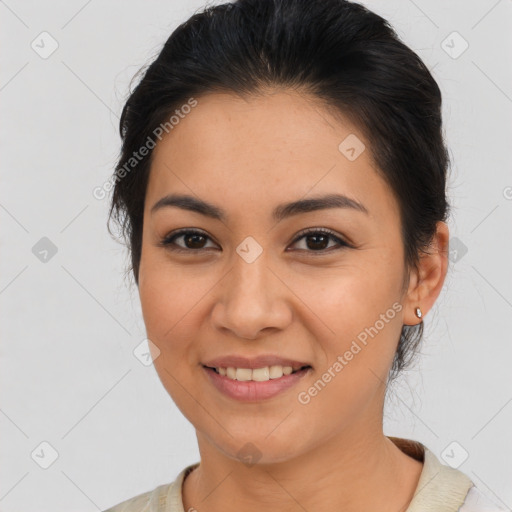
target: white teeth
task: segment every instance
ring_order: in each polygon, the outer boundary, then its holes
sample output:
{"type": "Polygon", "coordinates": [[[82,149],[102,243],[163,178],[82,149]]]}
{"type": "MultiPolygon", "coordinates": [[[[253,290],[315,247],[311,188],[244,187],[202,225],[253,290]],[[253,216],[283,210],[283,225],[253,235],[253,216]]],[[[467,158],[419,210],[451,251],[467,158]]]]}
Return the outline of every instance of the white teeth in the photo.
{"type": "Polygon", "coordinates": [[[252,372],[252,380],[257,381],[265,381],[269,380],[269,370],[268,366],[263,368],[253,369],[252,372]]]}
{"type": "Polygon", "coordinates": [[[293,368],[289,366],[274,365],[255,369],[239,368],[230,367],[226,368],[217,367],[216,369],[219,374],[233,380],[244,381],[256,381],[261,382],[270,380],[280,378],[284,375],[289,375],[293,372],[293,368]]]}
{"type": "Polygon", "coordinates": [[[236,380],[241,381],[247,381],[252,380],[252,371],[251,369],[241,368],[237,368],[236,371],[236,380]]]}
{"type": "Polygon", "coordinates": [[[270,379],[274,379],[282,377],[284,373],[283,368],[283,367],[279,365],[274,365],[276,366],[271,366],[269,370],[269,375],[270,379]]]}

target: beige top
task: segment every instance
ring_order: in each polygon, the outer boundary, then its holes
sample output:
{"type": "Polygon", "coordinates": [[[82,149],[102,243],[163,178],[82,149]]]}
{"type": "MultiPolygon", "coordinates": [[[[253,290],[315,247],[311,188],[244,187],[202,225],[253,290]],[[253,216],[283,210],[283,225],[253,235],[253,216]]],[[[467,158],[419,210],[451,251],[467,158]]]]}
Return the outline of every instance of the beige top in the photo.
{"type": "MultiPolygon", "coordinates": [[[[406,512],[498,512],[502,509],[488,501],[476,488],[472,482],[465,474],[458,470],[441,464],[435,455],[419,442],[399,438],[389,437],[404,453],[422,462],[423,466],[419,481],[412,500],[406,512]]],[[[120,503],[104,512],[185,512],[182,499],[182,485],[185,477],[200,464],[196,463],[183,469],[173,482],[161,485],[152,490],[139,495],[120,503]]]]}

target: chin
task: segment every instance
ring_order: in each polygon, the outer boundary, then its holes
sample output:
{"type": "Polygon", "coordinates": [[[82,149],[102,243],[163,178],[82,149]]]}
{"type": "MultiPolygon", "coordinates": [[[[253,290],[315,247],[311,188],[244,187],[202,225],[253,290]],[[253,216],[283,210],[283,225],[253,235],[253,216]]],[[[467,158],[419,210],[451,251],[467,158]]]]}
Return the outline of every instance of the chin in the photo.
{"type": "Polygon", "coordinates": [[[263,433],[260,431],[251,432],[246,430],[243,435],[230,437],[229,435],[223,435],[222,439],[213,440],[213,443],[218,450],[231,459],[243,462],[249,467],[255,465],[262,465],[286,462],[300,455],[305,449],[296,443],[300,433],[295,434],[282,432],[277,436],[277,432],[268,436],[267,432],[271,432],[272,428],[263,433]]]}

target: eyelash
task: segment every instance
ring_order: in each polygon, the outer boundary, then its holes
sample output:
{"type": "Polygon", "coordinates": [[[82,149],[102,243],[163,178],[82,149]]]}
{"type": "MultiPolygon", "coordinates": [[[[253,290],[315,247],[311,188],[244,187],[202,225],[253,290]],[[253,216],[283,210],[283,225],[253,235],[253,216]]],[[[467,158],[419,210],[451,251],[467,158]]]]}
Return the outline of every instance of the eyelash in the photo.
{"type": "MultiPolygon", "coordinates": [[[[211,240],[211,238],[203,232],[193,229],[182,229],[164,238],[160,243],[160,245],[174,252],[189,253],[199,253],[208,249],[201,248],[199,249],[190,249],[177,246],[174,242],[177,238],[186,235],[199,235],[211,240]]],[[[316,235],[327,235],[332,240],[338,243],[338,247],[334,249],[336,251],[345,248],[350,248],[354,247],[339,237],[331,230],[324,228],[309,228],[298,233],[296,237],[292,242],[292,245],[296,243],[307,236],[316,235]]],[[[333,249],[331,248],[314,251],[315,250],[300,249],[312,254],[318,254],[322,255],[333,251],[333,249]]]]}

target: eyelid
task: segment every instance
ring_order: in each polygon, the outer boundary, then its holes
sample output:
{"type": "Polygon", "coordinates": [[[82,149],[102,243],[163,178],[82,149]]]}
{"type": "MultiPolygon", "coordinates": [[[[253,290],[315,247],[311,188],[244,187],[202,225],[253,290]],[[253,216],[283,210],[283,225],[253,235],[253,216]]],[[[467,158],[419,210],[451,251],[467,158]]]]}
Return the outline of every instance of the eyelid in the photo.
{"type": "MultiPolygon", "coordinates": [[[[198,254],[212,248],[189,249],[178,246],[174,244],[173,240],[187,234],[194,234],[203,236],[215,243],[211,236],[199,229],[195,228],[182,228],[164,237],[159,243],[159,245],[167,249],[177,252],[192,253],[198,254]]],[[[340,235],[330,229],[322,227],[309,227],[311,228],[306,228],[297,233],[290,244],[294,244],[309,234],[323,234],[329,237],[337,243],[337,247],[333,250],[341,249],[345,247],[353,248],[354,246],[340,235]]],[[[311,250],[301,250],[314,255],[315,254],[321,255],[332,252],[333,248],[315,251],[311,250]]]]}
{"type": "MultiPolygon", "coordinates": [[[[310,234],[314,234],[321,233],[330,236],[334,240],[341,246],[353,247],[350,243],[340,235],[328,228],[318,227],[314,227],[310,228],[306,228],[300,231],[295,237],[291,243],[294,244],[306,235],[310,234]]],[[[307,251],[313,253],[315,252],[322,253],[322,251],[307,251]]]]}
{"type": "Polygon", "coordinates": [[[182,228],[167,235],[160,241],[158,245],[171,250],[178,252],[198,253],[208,249],[189,249],[174,245],[174,241],[175,239],[188,234],[199,235],[203,236],[208,239],[215,243],[211,236],[205,232],[199,229],[195,228],[182,228]]]}

